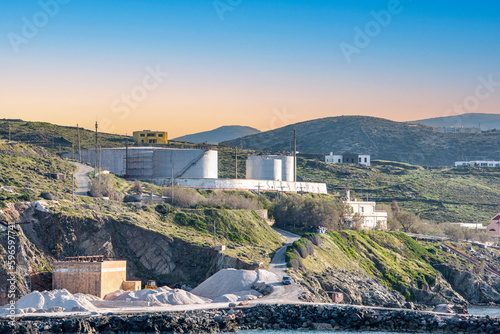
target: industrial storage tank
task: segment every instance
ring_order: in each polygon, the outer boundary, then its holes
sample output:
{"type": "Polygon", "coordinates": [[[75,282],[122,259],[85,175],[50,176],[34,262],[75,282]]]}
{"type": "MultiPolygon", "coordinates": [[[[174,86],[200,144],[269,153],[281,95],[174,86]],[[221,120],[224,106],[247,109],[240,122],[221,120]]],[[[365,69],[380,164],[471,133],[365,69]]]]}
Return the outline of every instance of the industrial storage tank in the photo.
{"type": "Polygon", "coordinates": [[[268,156],[252,156],[247,159],[246,164],[246,178],[249,179],[259,180],[263,180],[282,181],[282,160],[273,158],[268,156]]]}
{"type": "MultiPolygon", "coordinates": [[[[170,178],[173,172],[174,178],[218,178],[218,152],[213,150],[191,149],[179,149],[148,147],[133,147],[129,148],[110,148],[98,150],[98,166],[119,176],[128,175],[132,178],[170,178]]],[[[95,166],[96,156],[95,150],[82,150],[81,154],[82,162],[95,166]]],[[[64,154],[63,157],[77,159],[79,158],[79,154],[64,154]]]]}
{"type": "Polygon", "coordinates": [[[291,156],[271,155],[267,156],[274,159],[278,159],[282,161],[282,181],[289,181],[293,182],[294,180],[294,158],[295,157],[291,156]]]}

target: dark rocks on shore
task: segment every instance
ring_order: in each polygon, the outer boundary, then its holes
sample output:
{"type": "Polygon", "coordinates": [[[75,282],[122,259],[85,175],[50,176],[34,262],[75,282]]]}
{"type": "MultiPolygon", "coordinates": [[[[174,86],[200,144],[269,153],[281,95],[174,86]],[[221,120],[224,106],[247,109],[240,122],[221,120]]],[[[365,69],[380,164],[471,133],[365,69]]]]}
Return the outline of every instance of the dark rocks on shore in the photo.
{"type": "Polygon", "coordinates": [[[32,316],[19,319],[12,325],[8,319],[0,319],[0,334],[21,333],[174,333],[205,333],[232,332],[240,330],[269,329],[354,330],[383,330],[390,331],[455,333],[459,332],[492,334],[499,333],[500,318],[483,317],[464,315],[452,315],[404,310],[396,310],[327,305],[259,305],[255,307],[205,311],[173,312],[166,312],[150,314],[122,315],[81,316],[53,318],[32,316]]]}

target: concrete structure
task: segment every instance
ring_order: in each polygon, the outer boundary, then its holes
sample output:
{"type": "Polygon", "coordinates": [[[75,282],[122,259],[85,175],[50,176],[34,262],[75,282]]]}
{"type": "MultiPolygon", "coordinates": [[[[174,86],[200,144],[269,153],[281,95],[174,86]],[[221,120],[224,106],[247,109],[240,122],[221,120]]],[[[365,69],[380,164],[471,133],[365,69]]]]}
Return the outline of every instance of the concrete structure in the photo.
{"type": "Polygon", "coordinates": [[[350,191],[347,191],[346,201],[344,202],[352,208],[352,214],[351,219],[357,212],[362,218],[362,229],[378,229],[387,230],[387,221],[388,215],[386,211],[376,211],[376,202],[366,201],[358,201],[354,199],[350,198],[350,191]]]}
{"type": "Polygon", "coordinates": [[[459,161],[455,162],[455,167],[500,167],[500,161],[481,161],[477,160],[475,161],[459,161]]]}
{"type": "Polygon", "coordinates": [[[341,155],[333,154],[333,152],[330,152],[330,155],[325,156],[325,162],[328,163],[345,163],[360,164],[366,166],[370,166],[371,164],[371,159],[370,155],[350,154],[343,154],[341,155]]]}
{"type": "Polygon", "coordinates": [[[336,155],[332,153],[334,152],[330,152],[330,155],[326,156],[325,158],[325,162],[328,163],[343,163],[343,156],[341,155],[336,155]]]}
{"type": "Polygon", "coordinates": [[[481,133],[481,129],[479,126],[478,128],[472,127],[439,127],[435,129],[439,132],[448,133],[465,133],[474,134],[481,133]]]}
{"type": "MultiPolygon", "coordinates": [[[[201,189],[231,190],[240,189],[254,191],[270,191],[293,192],[316,193],[327,194],[327,188],[325,183],[297,182],[266,180],[231,179],[194,179],[176,178],[174,181],[174,185],[190,188],[201,189]]],[[[161,186],[166,185],[171,186],[171,178],[142,178],[141,181],[153,183],[161,186]]]]}
{"type": "Polygon", "coordinates": [[[65,289],[72,293],[81,293],[90,294],[102,298],[107,294],[114,291],[125,288],[140,288],[140,281],[126,282],[126,261],[80,262],[82,261],[64,261],[55,263],[53,268],[52,283],[52,290],[65,289]]]}
{"type": "MultiPolygon", "coordinates": [[[[98,165],[103,169],[120,176],[129,175],[130,178],[163,178],[172,177],[172,169],[174,178],[218,178],[218,152],[211,150],[179,149],[150,147],[134,147],[132,148],[108,148],[98,151],[98,165]]],[[[82,162],[95,166],[95,150],[81,150],[82,162]]],[[[63,154],[63,157],[77,159],[79,154],[63,154]]]]}
{"type": "Polygon", "coordinates": [[[487,226],[487,231],[494,237],[500,238],[500,213],[491,219],[491,223],[487,226]]]}
{"type": "Polygon", "coordinates": [[[158,131],[142,130],[144,131],[139,131],[133,132],[133,138],[136,143],[140,145],[143,144],[167,144],[168,142],[168,136],[167,132],[158,131]]]}
{"type": "Polygon", "coordinates": [[[259,156],[249,156],[246,162],[246,179],[257,180],[291,181],[294,179],[294,158],[291,156],[267,155],[263,155],[259,156]]]}

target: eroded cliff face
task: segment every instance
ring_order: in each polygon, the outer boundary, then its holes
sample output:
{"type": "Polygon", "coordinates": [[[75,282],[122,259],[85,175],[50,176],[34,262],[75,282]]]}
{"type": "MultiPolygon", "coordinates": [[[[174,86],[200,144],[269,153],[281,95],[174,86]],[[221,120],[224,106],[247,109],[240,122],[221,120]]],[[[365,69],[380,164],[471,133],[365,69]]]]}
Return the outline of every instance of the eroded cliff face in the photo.
{"type": "MultiPolygon", "coordinates": [[[[379,232],[359,232],[349,231],[322,235],[307,235],[288,250],[287,255],[293,272],[316,297],[318,301],[331,302],[327,292],[343,292],[345,303],[365,305],[414,308],[418,304],[432,306],[445,303],[460,304],[484,304],[489,303],[500,304],[500,278],[491,274],[459,257],[445,251],[437,244],[420,244],[404,235],[379,232]]],[[[472,249],[470,244],[462,247],[469,249],[476,258],[494,269],[499,265],[498,259],[499,253],[493,250],[472,249]]]]}
{"type": "Polygon", "coordinates": [[[6,225],[0,225],[0,283],[0,304],[3,305],[14,299],[16,300],[28,293],[33,289],[42,289],[50,284],[49,263],[46,256],[34,245],[26,238],[21,227],[18,223],[25,223],[23,213],[28,212],[31,216],[35,211],[30,203],[18,203],[17,205],[9,204],[7,209],[1,210],[0,213],[2,220],[6,225]]]}
{"type": "MultiPolygon", "coordinates": [[[[185,285],[193,287],[217,271],[225,268],[252,269],[251,265],[238,259],[217,252],[207,245],[199,245],[143,228],[132,224],[96,214],[92,219],[70,216],[60,213],[54,214],[37,203],[16,203],[1,212],[9,222],[18,223],[10,234],[15,235],[16,279],[16,300],[33,290],[51,290],[51,269],[54,262],[71,256],[88,255],[103,255],[107,257],[127,260],[127,279],[145,281],[154,278],[161,284],[170,284],[185,285]]],[[[5,227],[0,233],[1,255],[3,260],[0,265],[0,279],[3,283],[10,277],[8,265],[5,260],[7,256],[9,233],[5,227]]],[[[0,288],[0,304],[4,305],[8,302],[6,285],[2,284],[0,288]]]]}
{"type": "Polygon", "coordinates": [[[479,273],[471,271],[465,271],[450,265],[436,265],[436,269],[438,269],[455,290],[469,302],[473,304],[500,304],[500,279],[490,274],[484,273],[479,273]]]}

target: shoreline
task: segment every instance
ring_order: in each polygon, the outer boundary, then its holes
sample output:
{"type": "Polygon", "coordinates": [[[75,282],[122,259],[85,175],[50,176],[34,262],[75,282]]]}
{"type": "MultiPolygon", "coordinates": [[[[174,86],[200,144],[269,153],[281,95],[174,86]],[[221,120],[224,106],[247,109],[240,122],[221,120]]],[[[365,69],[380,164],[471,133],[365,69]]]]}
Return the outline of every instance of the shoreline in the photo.
{"type": "Polygon", "coordinates": [[[44,332],[89,333],[205,333],[232,332],[243,330],[276,329],[340,330],[372,331],[429,332],[452,333],[462,332],[496,334],[500,326],[500,319],[486,316],[461,315],[409,310],[362,307],[328,304],[257,304],[244,307],[208,309],[183,311],[171,311],[118,314],[67,315],[50,317],[33,315],[27,315],[17,318],[13,325],[8,318],[0,318],[0,333],[40,333],[44,332]]]}

